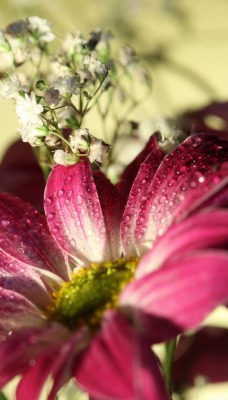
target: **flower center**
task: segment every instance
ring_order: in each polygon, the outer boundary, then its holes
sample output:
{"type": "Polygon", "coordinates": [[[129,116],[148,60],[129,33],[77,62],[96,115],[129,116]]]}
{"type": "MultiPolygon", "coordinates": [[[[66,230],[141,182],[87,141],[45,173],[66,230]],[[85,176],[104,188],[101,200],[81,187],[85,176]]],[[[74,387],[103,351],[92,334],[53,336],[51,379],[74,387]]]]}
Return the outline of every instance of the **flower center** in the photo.
{"type": "Polygon", "coordinates": [[[72,329],[85,324],[89,325],[91,328],[96,327],[99,323],[105,310],[112,309],[117,307],[118,299],[119,294],[124,288],[133,278],[139,260],[134,258],[127,260],[123,258],[112,262],[100,263],[92,263],[89,268],[85,267],[79,270],[74,274],[69,282],[64,282],[58,291],[53,293],[53,302],[48,311],[49,318],[60,322],[72,329]]]}

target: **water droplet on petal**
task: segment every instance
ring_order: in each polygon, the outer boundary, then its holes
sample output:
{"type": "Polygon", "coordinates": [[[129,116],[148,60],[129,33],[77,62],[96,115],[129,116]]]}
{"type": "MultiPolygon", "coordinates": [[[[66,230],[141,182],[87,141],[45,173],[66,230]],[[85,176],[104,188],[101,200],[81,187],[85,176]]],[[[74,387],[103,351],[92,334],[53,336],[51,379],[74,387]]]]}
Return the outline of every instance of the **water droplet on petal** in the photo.
{"type": "Polygon", "coordinates": [[[3,220],[2,219],[1,224],[3,227],[7,227],[9,225],[9,221],[7,220],[3,220]]]}
{"type": "Polygon", "coordinates": [[[44,204],[45,205],[51,205],[51,204],[53,200],[53,198],[51,197],[47,197],[46,199],[45,197],[44,204]]]}
{"type": "Polygon", "coordinates": [[[60,199],[64,194],[64,190],[62,189],[58,191],[57,195],[60,199]]]}
{"type": "Polygon", "coordinates": [[[47,216],[48,221],[49,220],[52,220],[54,217],[55,213],[49,213],[47,216]]]}
{"type": "Polygon", "coordinates": [[[65,185],[70,185],[72,181],[72,176],[70,175],[66,177],[64,181],[65,185]]]}
{"type": "Polygon", "coordinates": [[[67,197],[70,198],[72,197],[73,193],[73,191],[71,190],[67,192],[67,197]]]}
{"type": "Polygon", "coordinates": [[[79,205],[79,206],[83,204],[84,200],[84,198],[80,195],[77,196],[76,204],[79,205]]]}

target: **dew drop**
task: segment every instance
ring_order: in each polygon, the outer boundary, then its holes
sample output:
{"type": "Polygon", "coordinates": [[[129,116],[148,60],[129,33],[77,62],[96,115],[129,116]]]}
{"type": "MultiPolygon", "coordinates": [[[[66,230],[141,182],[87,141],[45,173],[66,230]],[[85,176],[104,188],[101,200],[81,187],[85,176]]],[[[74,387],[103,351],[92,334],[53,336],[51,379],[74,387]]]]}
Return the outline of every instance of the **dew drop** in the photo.
{"type": "Polygon", "coordinates": [[[63,197],[64,194],[64,190],[62,189],[60,189],[57,194],[57,195],[59,198],[63,197]]]}
{"type": "Polygon", "coordinates": [[[195,181],[192,181],[190,184],[191,189],[192,188],[195,188],[197,185],[195,181]]]}
{"type": "Polygon", "coordinates": [[[49,213],[47,216],[48,221],[49,220],[52,220],[54,217],[55,213],[49,213]]]}
{"type": "Polygon", "coordinates": [[[72,197],[73,191],[71,190],[67,192],[67,197],[70,198],[72,197]]]}
{"type": "Polygon", "coordinates": [[[9,221],[7,220],[3,220],[2,219],[1,224],[3,227],[7,227],[9,225],[9,221]]]}
{"type": "Polygon", "coordinates": [[[34,359],[30,359],[28,363],[29,363],[29,366],[34,366],[36,364],[36,360],[34,359]]]}
{"type": "Polygon", "coordinates": [[[72,181],[72,176],[70,175],[66,177],[64,181],[65,185],[70,185],[72,181]]]}
{"type": "Polygon", "coordinates": [[[51,204],[53,200],[53,198],[51,197],[47,197],[44,201],[44,205],[51,205],[51,204]]]}
{"type": "Polygon", "coordinates": [[[79,205],[79,206],[83,204],[84,200],[84,198],[80,195],[77,196],[76,204],[79,205]]]}

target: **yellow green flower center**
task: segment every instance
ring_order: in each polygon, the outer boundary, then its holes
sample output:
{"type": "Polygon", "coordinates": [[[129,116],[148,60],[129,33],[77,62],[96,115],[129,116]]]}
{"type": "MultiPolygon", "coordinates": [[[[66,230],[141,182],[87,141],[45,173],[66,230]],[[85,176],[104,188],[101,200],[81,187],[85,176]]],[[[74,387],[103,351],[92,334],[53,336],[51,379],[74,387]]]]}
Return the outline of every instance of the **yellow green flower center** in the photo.
{"type": "Polygon", "coordinates": [[[134,258],[127,260],[123,258],[112,262],[100,263],[102,264],[94,263],[89,267],[80,268],[75,274],[73,274],[69,282],[64,282],[58,291],[53,293],[53,302],[49,309],[48,313],[51,320],[56,320],[73,329],[81,325],[86,324],[92,327],[96,327],[99,323],[105,310],[117,308],[118,298],[120,293],[124,288],[133,278],[139,260],[134,258]]]}

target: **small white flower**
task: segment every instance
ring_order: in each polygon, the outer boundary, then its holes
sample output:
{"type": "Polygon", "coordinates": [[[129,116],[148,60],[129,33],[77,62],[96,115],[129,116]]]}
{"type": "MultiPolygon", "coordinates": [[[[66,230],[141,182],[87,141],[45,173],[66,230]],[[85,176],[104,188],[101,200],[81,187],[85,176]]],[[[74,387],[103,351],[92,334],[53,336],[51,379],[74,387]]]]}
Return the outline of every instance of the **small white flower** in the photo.
{"type": "Polygon", "coordinates": [[[110,146],[103,141],[103,140],[95,138],[95,137],[90,134],[89,135],[89,131],[86,127],[85,129],[81,129],[77,130],[74,131],[73,135],[70,135],[70,144],[72,151],[76,154],[80,156],[86,155],[89,159],[92,164],[95,161],[102,162],[102,156],[108,152],[110,146]]]}
{"type": "Polygon", "coordinates": [[[28,24],[28,28],[31,32],[36,34],[41,42],[50,42],[54,40],[55,36],[51,31],[50,26],[51,28],[51,25],[46,19],[38,17],[38,16],[27,17],[28,24]]]}
{"type": "Polygon", "coordinates": [[[72,165],[76,164],[79,160],[79,159],[75,154],[71,153],[67,153],[60,149],[55,151],[53,157],[56,164],[58,164],[66,166],[72,165]]]}
{"type": "Polygon", "coordinates": [[[84,129],[75,130],[73,134],[71,135],[70,136],[70,143],[72,150],[74,153],[81,152],[85,152],[85,153],[89,152],[89,130],[86,128],[84,129]]]}
{"type": "Polygon", "coordinates": [[[72,34],[72,33],[66,35],[66,36],[62,43],[62,49],[66,54],[73,55],[76,53],[77,53],[81,52],[86,43],[86,41],[83,37],[80,30],[77,30],[76,33],[72,34]]]}
{"type": "Polygon", "coordinates": [[[73,94],[77,94],[79,93],[79,89],[77,80],[75,76],[63,76],[65,77],[59,76],[52,84],[53,88],[59,90],[60,94],[66,94],[70,95],[73,94]]]}
{"type": "Polygon", "coordinates": [[[91,54],[86,55],[83,62],[84,66],[86,66],[93,76],[98,77],[102,77],[102,78],[107,75],[108,71],[108,69],[106,65],[104,64],[97,58],[96,54],[92,52],[91,54]]]}
{"type": "Polygon", "coordinates": [[[16,108],[16,112],[19,118],[21,123],[24,125],[27,123],[31,123],[31,124],[39,126],[43,124],[40,115],[43,111],[43,106],[39,104],[37,104],[36,99],[34,92],[31,92],[30,97],[26,92],[25,97],[21,96],[17,96],[16,108]]]}
{"type": "Polygon", "coordinates": [[[0,81],[0,100],[15,98],[18,96],[18,92],[22,87],[21,83],[18,77],[16,76],[10,76],[10,78],[4,81],[0,81]]]}
{"type": "Polygon", "coordinates": [[[42,144],[40,137],[44,136],[44,132],[42,132],[42,125],[35,125],[32,123],[28,123],[24,125],[23,125],[21,129],[19,129],[22,139],[22,141],[27,142],[31,145],[34,146],[38,146],[42,144]]]}

